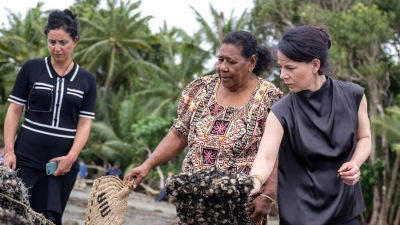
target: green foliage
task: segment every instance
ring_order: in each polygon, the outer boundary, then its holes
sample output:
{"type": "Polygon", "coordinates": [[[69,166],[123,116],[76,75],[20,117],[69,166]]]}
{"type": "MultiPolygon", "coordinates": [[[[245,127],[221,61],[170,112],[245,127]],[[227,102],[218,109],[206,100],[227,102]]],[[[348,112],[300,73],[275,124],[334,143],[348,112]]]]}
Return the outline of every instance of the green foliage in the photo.
{"type": "MultiPolygon", "coordinates": [[[[376,77],[383,77],[387,70],[384,64],[386,62],[380,59],[385,55],[382,48],[384,43],[387,43],[393,36],[392,30],[389,25],[389,18],[386,12],[380,11],[376,5],[368,6],[358,3],[353,6],[346,12],[332,14],[330,20],[330,27],[329,31],[333,40],[331,52],[334,60],[343,69],[348,68],[349,73],[359,78],[371,76],[376,77]]],[[[347,73],[345,70],[343,73],[347,73]]]]}
{"type": "Polygon", "coordinates": [[[0,29],[0,101],[4,104],[10,93],[16,78],[17,73],[19,69],[25,61],[31,58],[38,58],[47,56],[49,52],[42,46],[46,46],[46,38],[43,32],[44,25],[46,21],[43,15],[44,13],[41,9],[42,3],[38,3],[36,7],[28,10],[25,18],[23,19],[15,13],[9,12],[8,19],[10,28],[6,28],[4,27],[0,29]]]}
{"type": "Polygon", "coordinates": [[[377,132],[379,134],[386,137],[388,142],[392,145],[392,149],[400,152],[398,149],[398,147],[400,143],[400,108],[397,106],[389,108],[386,109],[387,115],[383,118],[379,119],[375,119],[372,123],[373,127],[377,132]]]}
{"type": "Polygon", "coordinates": [[[385,162],[380,158],[378,158],[374,163],[373,165],[366,163],[365,162],[360,170],[361,174],[360,178],[360,182],[362,186],[364,201],[367,206],[367,209],[372,209],[373,196],[374,190],[373,192],[373,187],[376,185],[381,185],[382,183],[381,175],[383,170],[385,166],[385,162]]]}
{"type": "Polygon", "coordinates": [[[277,0],[254,0],[254,7],[251,12],[252,20],[251,18],[250,29],[256,36],[260,38],[261,43],[266,43],[266,45],[271,45],[274,40],[278,39],[287,28],[302,23],[299,13],[299,8],[302,4],[302,1],[298,0],[289,0],[285,1],[277,0]]]}
{"type": "Polygon", "coordinates": [[[251,21],[248,13],[246,8],[238,19],[233,16],[233,9],[228,19],[225,18],[224,12],[221,11],[219,12],[213,7],[211,3],[209,5],[213,23],[209,25],[202,15],[194,8],[190,6],[195,13],[196,21],[200,23],[201,27],[199,31],[205,38],[207,44],[211,44],[211,49],[210,47],[211,54],[215,55],[217,52],[221,43],[220,44],[220,39],[226,34],[232,31],[241,30],[247,30],[247,24],[251,21]]]}
{"type": "Polygon", "coordinates": [[[134,12],[140,5],[140,1],[133,3],[127,1],[107,0],[107,9],[99,9],[94,6],[90,7],[86,5],[76,5],[75,7],[78,12],[82,12],[85,16],[80,18],[82,29],[82,39],[76,53],[74,55],[76,59],[80,61],[87,70],[93,73],[97,76],[97,81],[104,89],[101,98],[105,98],[109,90],[114,91],[118,90],[121,85],[125,86],[127,90],[135,90],[135,82],[138,78],[141,71],[140,67],[131,66],[127,69],[126,64],[137,65],[142,59],[143,55],[148,53],[151,49],[149,43],[153,40],[148,25],[148,21],[152,18],[149,16],[142,18],[140,12],[134,12]]]}

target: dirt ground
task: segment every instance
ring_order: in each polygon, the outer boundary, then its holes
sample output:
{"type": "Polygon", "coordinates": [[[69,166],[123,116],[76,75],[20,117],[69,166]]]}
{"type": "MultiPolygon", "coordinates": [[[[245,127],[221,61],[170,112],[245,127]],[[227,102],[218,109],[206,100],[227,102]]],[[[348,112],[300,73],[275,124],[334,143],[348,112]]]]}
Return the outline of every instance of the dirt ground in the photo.
{"type": "MultiPolygon", "coordinates": [[[[153,197],[140,193],[132,192],[129,197],[128,202],[128,208],[123,225],[142,225],[146,224],[157,225],[177,225],[179,220],[176,216],[175,205],[166,201],[160,202],[155,202],[153,197]]],[[[66,207],[63,218],[63,224],[75,224],[84,225],[86,209],[91,189],[91,186],[74,188],[66,207]]],[[[272,218],[267,225],[277,225],[279,224],[277,220],[272,218]]]]}

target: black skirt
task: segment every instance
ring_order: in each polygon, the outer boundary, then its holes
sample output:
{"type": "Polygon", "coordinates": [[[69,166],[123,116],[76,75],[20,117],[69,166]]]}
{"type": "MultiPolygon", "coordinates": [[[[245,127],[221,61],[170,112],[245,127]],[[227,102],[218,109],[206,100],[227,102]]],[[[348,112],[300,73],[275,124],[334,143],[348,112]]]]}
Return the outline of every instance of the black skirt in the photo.
{"type": "Polygon", "coordinates": [[[49,210],[54,211],[62,215],[76,180],[79,169],[79,164],[75,161],[69,172],[62,176],[55,177],[55,176],[46,174],[46,163],[53,158],[67,155],[73,143],[73,139],[64,138],[51,136],[31,131],[22,127],[20,132],[18,134],[15,145],[15,153],[17,157],[17,167],[18,171],[17,175],[22,179],[28,189],[29,199],[31,208],[36,211],[40,211],[49,210]]]}

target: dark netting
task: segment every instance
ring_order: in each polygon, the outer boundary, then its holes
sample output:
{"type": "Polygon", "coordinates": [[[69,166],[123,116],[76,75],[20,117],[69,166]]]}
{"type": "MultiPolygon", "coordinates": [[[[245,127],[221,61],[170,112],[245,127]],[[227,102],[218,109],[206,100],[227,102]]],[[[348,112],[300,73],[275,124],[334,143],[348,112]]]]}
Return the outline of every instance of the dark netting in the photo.
{"type": "Polygon", "coordinates": [[[17,172],[8,168],[4,166],[0,162],[0,225],[31,225],[35,223],[35,220],[41,224],[54,224],[49,221],[42,215],[34,212],[33,210],[29,208],[28,191],[21,179],[17,177],[17,172]]]}
{"type": "Polygon", "coordinates": [[[175,176],[166,182],[167,193],[177,198],[175,203],[180,225],[207,225],[212,224],[216,225],[221,224],[251,225],[253,224],[248,214],[248,207],[250,199],[248,195],[253,188],[253,180],[247,175],[243,173],[238,173],[224,172],[212,167],[213,168],[201,170],[191,174],[186,174],[175,176]]]}

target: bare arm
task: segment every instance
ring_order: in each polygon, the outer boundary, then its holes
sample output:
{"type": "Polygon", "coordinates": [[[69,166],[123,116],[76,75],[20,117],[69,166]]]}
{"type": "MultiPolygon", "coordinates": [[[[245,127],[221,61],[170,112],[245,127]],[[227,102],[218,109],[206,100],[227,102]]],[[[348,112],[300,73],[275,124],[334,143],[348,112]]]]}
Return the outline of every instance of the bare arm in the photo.
{"type": "Polygon", "coordinates": [[[274,166],[273,170],[271,174],[267,180],[265,184],[264,191],[263,189],[262,195],[257,196],[250,204],[249,207],[250,216],[253,222],[254,223],[258,223],[270,213],[272,204],[274,201],[276,197],[277,192],[278,176],[278,159],[277,159],[274,166]]]}
{"type": "Polygon", "coordinates": [[[277,189],[278,181],[278,158],[277,158],[274,165],[273,169],[270,176],[268,178],[265,183],[265,185],[264,189],[262,193],[274,199],[276,198],[277,189]]]}
{"type": "Polygon", "coordinates": [[[356,148],[354,153],[349,162],[344,163],[339,169],[338,171],[341,177],[346,184],[352,185],[358,182],[360,177],[360,173],[359,169],[366,160],[370,154],[372,145],[371,140],[371,135],[370,124],[367,111],[367,101],[365,95],[364,95],[361,101],[358,113],[358,127],[357,131],[358,137],[356,148]]]}
{"type": "MultiPolygon", "coordinates": [[[[266,181],[272,174],[277,160],[280,144],[282,140],[284,132],[283,128],[279,121],[272,111],[268,115],[265,127],[266,127],[261,141],[258,153],[250,171],[250,175],[260,175],[263,181],[266,181]]],[[[254,188],[250,195],[252,195],[256,193],[260,190],[261,186],[260,182],[256,180],[255,183],[254,188]]],[[[269,191],[267,188],[265,192],[269,191]]]]}
{"type": "Polygon", "coordinates": [[[138,167],[134,168],[125,175],[124,180],[126,183],[132,179],[136,179],[133,185],[133,188],[136,188],[148,174],[150,170],[172,159],[178,155],[188,144],[187,137],[183,135],[174,128],[173,128],[159,144],[149,158],[138,167]]]}
{"type": "Polygon", "coordinates": [[[77,126],[77,130],[73,144],[68,154],[68,155],[55,158],[51,159],[50,162],[55,161],[59,162],[58,163],[58,167],[56,171],[55,171],[53,175],[56,176],[69,172],[72,166],[72,165],[77,159],[80,153],[84,147],[88,139],[90,132],[91,127],[92,119],[83,117],[79,117],[78,123],[77,126]]]}
{"type": "Polygon", "coordinates": [[[5,153],[5,160],[4,165],[14,170],[15,170],[16,166],[16,157],[14,153],[14,145],[17,129],[23,110],[24,106],[16,104],[11,102],[8,108],[4,124],[4,131],[5,153]]]}

